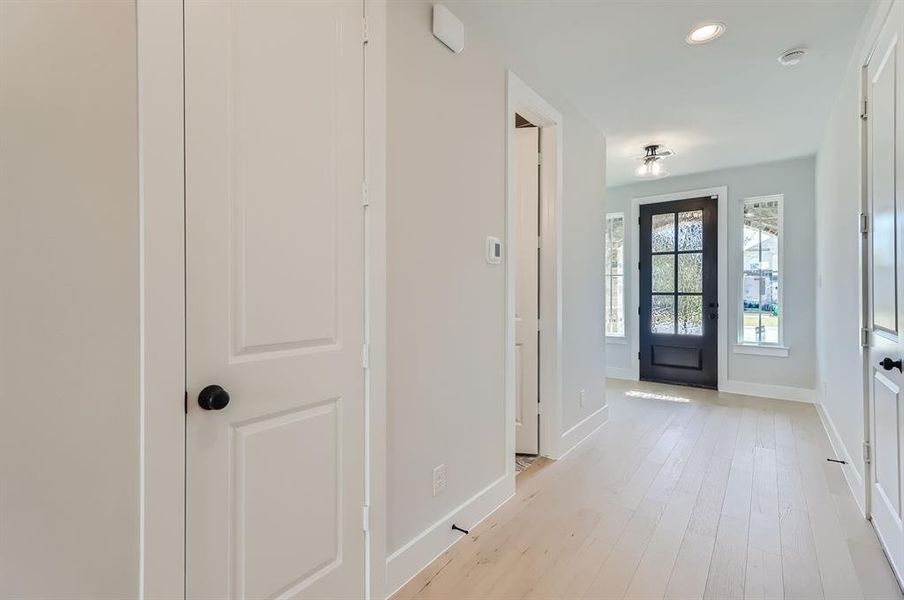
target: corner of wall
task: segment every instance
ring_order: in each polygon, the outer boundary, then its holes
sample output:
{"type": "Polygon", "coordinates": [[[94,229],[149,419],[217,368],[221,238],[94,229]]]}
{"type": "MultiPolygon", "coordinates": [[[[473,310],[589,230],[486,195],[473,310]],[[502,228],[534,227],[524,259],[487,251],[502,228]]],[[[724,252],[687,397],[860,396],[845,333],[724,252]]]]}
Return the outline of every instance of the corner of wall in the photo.
{"type": "Polygon", "coordinates": [[[476,527],[507,501],[515,495],[515,481],[514,474],[506,474],[445,515],[415,538],[393,553],[386,560],[386,589],[389,593],[384,597],[389,598],[416,576],[435,559],[462,539],[462,534],[451,529],[454,524],[470,529],[476,527]]]}
{"type": "Polygon", "coordinates": [[[609,422],[609,405],[604,403],[601,407],[569,429],[562,434],[554,454],[548,456],[553,459],[558,460],[563,458],[594,433],[603,426],[609,422]]]}
{"type": "Polygon", "coordinates": [[[818,415],[837,458],[846,462],[841,467],[848,487],[862,515],[866,516],[866,490],[863,477],[856,467],[854,458],[846,446],[830,415],[825,409],[823,403],[825,395],[824,385],[817,393],[815,404],[818,415]]]}

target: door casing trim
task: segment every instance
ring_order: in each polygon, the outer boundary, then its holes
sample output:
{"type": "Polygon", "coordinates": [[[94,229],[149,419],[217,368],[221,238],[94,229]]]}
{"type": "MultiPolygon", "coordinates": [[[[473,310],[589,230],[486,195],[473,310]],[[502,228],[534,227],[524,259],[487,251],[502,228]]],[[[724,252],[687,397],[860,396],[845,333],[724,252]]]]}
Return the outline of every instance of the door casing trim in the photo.
{"type": "Polygon", "coordinates": [[[511,71],[507,71],[506,102],[506,189],[505,212],[505,376],[505,422],[504,427],[506,476],[514,480],[516,385],[515,352],[515,312],[517,265],[516,220],[518,205],[516,187],[515,112],[519,113],[540,128],[540,146],[544,159],[540,167],[540,226],[542,245],[540,259],[540,316],[539,369],[540,419],[539,454],[556,459],[564,452],[562,436],[561,372],[562,338],[562,254],[561,215],[563,147],[562,141],[563,115],[511,71]]]}
{"type": "Polygon", "coordinates": [[[632,353],[632,366],[634,379],[639,379],[639,361],[638,356],[640,340],[640,321],[636,314],[640,304],[639,241],[640,229],[638,221],[641,205],[653,204],[709,196],[717,196],[718,222],[717,238],[718,264],[717,274],[718,286],[717,294],[720,312],[717,329],[718,349],[718,389],[724,389],[728,383],[728,321],[727,317],[729,305],[728,296],[728,262],[730,258],[728,250],[728,220],[729,198],[727,185],[658,195],[632,198],[631,203],[631,270],[632,275],[631,288],[631,309],[635,325],[631,343],[632,353]]]}
{"type": "Polygon", "coordinates": [[[185,348],[185,293],[183,67],[183,5],[181,1],[136,0],[139,180],[139,303],[140,307],[139,424],[139,533],[138,598],[183,597],[185,577],[185,348]]]}

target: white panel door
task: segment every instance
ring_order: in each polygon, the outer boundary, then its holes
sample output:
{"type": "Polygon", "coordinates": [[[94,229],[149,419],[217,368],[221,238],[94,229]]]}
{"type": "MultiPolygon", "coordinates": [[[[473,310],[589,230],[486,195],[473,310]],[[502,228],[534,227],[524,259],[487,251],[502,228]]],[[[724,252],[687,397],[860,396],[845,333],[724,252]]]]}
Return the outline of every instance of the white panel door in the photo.
{"type": "Polygon", "coordinates": [[[517,151],[517,196],[518,200],[517,231],[516,317],[515,359],[516,363],[516,453],[537,454],[539,450],[538,432],[539,428],[539,369],[538,343],[539,339],[539,192],[539,129],[534,127],[516,129],[515,136],[517,151]]]}
{"type": "MultiPolygon", "coordinates": [[[[361,527],[364,492],[363,344],[364,266],[362,187],[363,175],[363,2],[303,0],[189,1],[185,3],[187,390],[186,582],[188,598],[362,598],[364,593],[364,535],[361,527]],[[217,384],[229,393],[229,404],[218,410],[200,407],[201,390],[217,384]]],[[[222,402],[223,394],[214,394],[211,403],[222,402]]]]}
{"type": "Polygon", "coordinates": [[[899,1],[880,35],[878,46],[867,68],[868,120],[868,197],[871,226],[869,268],[870,339],[868,372],[870,397],[872,460],[870,481],[872,488],[871,516],[874,525],[893,565],[899,574],[904,572],[904,528],[902,524],[902,458],[904,450],[904,394],[900,360],[904,357],[904,283],[902,279],[904,235],[904,125],[902,74],[902,5],[899,1]]]}

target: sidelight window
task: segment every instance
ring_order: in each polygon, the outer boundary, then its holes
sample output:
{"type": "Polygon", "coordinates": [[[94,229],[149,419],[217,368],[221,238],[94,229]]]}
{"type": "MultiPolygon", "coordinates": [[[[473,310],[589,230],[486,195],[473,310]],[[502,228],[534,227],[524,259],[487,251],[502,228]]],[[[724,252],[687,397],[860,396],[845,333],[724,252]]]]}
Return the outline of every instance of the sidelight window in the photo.
{"type": "Polygon", "coordinates": [[[741,288],[742,319],[740,324],[739,341],[743,344],[766,345],[782,345],[782,296],[781,239],[783,196],[775,196],[748,198],[743,201],[743,278],[741,288]]]}
{"type": "Polygon", "coordinates": [[[624,213],[609,213],[606,218],[605,249],[606,253],[605,278],[605,302],[606,336],[613,337],[625,337],[624,267],[624,213]]]}

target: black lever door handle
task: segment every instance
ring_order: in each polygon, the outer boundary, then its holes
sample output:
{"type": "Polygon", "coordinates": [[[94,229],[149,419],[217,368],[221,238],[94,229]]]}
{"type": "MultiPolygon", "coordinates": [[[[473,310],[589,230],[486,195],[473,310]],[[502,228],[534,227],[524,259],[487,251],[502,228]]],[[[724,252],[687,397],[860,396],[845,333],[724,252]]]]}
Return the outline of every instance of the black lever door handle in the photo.
{"type": "Polygon", "coordinates": [[[889,371],[896,367],[902,373],[902,360],[900,359],[894,361],[890,358],[886,356],[879,364],[884,370],[889,371]]]}
{"type": "Polygon", "coordinates": [[[229,393],[219,385],[209,385],[199,392],[198,403],[201,408],[205,410],[221,410],[227,406],[230,400],[229,393]]]}

